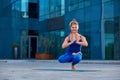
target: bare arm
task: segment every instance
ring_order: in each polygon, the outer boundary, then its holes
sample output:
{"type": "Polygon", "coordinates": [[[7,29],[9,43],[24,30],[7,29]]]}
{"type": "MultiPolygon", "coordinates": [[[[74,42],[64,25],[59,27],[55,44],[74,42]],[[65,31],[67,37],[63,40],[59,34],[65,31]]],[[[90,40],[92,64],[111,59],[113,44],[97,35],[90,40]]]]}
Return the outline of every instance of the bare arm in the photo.
{"type": "Polygon", "coordinates": [[[68,43],[68,37],[66,37],[62,45],[62,47],[63,49],[67,47],[73,43],[73,41],[72,41],[68,43]]]}
{"type": "Polygon", "coordinates": [[[83,36],[81,37],[82,41],[81,42],[77,41],[76,43],[80,45],[85,46],[87,47],[88,45],[88,43],[85,37],[83,36]]]}

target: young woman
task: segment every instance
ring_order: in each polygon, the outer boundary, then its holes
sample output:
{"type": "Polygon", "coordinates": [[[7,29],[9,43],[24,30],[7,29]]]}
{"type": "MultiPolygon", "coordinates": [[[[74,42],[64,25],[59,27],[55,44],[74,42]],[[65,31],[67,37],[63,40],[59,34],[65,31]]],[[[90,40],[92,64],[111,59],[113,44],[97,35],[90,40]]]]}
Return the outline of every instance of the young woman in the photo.
{"type": "Polygon", "coordinates": [[[82,54],[81,50],[82,46],[88,46],[88,44],[85,37],[78,33],[79,26],[78,22],[74,19],[69,23],[71,24],[69,24],[71,32],[70,33],[65,39],[62,45],[63,50],[64,48],[68,48],[66,50],[66,53],[63,55],[59,57],[58,61],[61,63],[73,62],[72,63],[72,68],[71,66],[72,70],[76,70],[76,66],[74,66],[82,60],[82,54]]]}

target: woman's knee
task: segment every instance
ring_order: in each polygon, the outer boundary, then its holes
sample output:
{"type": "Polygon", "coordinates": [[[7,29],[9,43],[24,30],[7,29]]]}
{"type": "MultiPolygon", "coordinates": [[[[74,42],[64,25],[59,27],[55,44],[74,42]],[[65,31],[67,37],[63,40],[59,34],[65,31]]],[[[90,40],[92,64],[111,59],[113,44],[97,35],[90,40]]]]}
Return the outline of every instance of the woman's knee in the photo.
{"type": "Polygon", "coordinates": [[[62,60],[59,56],[58,60],[61,64],[62,62],[62,60]]]}
{"type": "Polygon", "coordinates": [[[73,60],[74,58],[74,61],[78,62],[82,60],[82,55],[77,55],[75,56],[74,56],[73,60]]]}
{"type": "Polygon", "coordinates": [[[62,63],[70,62],[72,58],[72,56],[66,55],[67,54],[60,56],[58,59],[59,62],[62,63]]]}
{"type": "Polygon", "coordinates": [[[58,60],[60,63],[63,63],[64,61],[63,55],[59,57],[58,60]]]}

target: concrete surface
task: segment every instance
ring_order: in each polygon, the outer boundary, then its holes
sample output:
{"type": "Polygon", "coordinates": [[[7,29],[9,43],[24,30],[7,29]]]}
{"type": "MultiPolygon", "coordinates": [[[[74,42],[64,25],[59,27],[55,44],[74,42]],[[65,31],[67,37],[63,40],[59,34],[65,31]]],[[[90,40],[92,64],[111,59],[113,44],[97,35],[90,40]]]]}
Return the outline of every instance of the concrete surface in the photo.
{"type": "Polygon", "coordinates": [[[75,66],[77,66],[77,70],[73,71],[71,69],[71,63],[60,63],[56,60],[0,60],[0,80],[120,80],[120,61],[100,61],[84,60],[80,62],[80,63],[75,66]]]}

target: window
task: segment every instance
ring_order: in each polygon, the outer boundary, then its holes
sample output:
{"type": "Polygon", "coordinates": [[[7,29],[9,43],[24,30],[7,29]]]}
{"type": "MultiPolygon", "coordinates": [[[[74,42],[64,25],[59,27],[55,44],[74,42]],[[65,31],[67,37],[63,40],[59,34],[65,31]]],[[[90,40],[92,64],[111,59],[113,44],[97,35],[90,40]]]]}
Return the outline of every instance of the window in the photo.
{"type": "Polygon", "coordinates": [[[97,5],[90,7],[93,9],[89,12],[87,12],[92,14],[89,16],[93,16],[91,18],[92,21],[97,20],[101,20],[101,5],[97,5]]]}
{"type": "Polygon", "coordinates": [[[65,10],[65,4],[64,0],[39,0],[40,5],[39,6],[39,19],[40,21],[51,18],[61,16],[64,14],[65,10]]]}
{"type": "Polygon", "coordinates": [[[104,3],[104,18],[110,18],[114,17],[114,5],[112,1],[110,2],[104,3]]]}
{"type": "Polygon", "coordinates": [[[108,2],[113,0],[103,0],[103,2],[108,2]]]}
{"type": "Polygon", "coordinates": [[[28,18],[28,0],[21,0],[21,5],[22,17],[24,18],[28,18]]]}
{"type": "Polygon", "coordinates": [[[40,35],[42,35],[43,36],[51,42],[51,46],[49,50],[49,52],[53,54],[54,58],[55,59],[56,59],[62,54],[64,54],[64,49],[61,48],[62,42],[63,44],[65,33],[64,35],[64,30],[58,30],[54,31],[46,32],[40,35]],[[56,53],[57,53],[57,54],[56,55],[56,53]]]}
{"type": "Polygon", "coordinates": [[[104,23],[105,35],[105,51],[106,59],[113,59],[114,55],[113,56],[114,52],[114,19],[112,18],[108,18],[110,19],[105,19],[104,23]]]}
{"type": "Polygon", "coordinates": [[[87,7],[91,6],[91,0],[85,0],[85,7],[87,7]]]}
{"type": "Polygon", "coordinates": [[[71,11],[81,8],[85,7],[84,6],[84,1],[82,0],[69,0],[69,11],[71,11]]]}
{"type": "Polygon", "coordinates": [[[42,20],[50,18],[49,17],[49,0],[39,0],[39,19],[42,20]]]}

